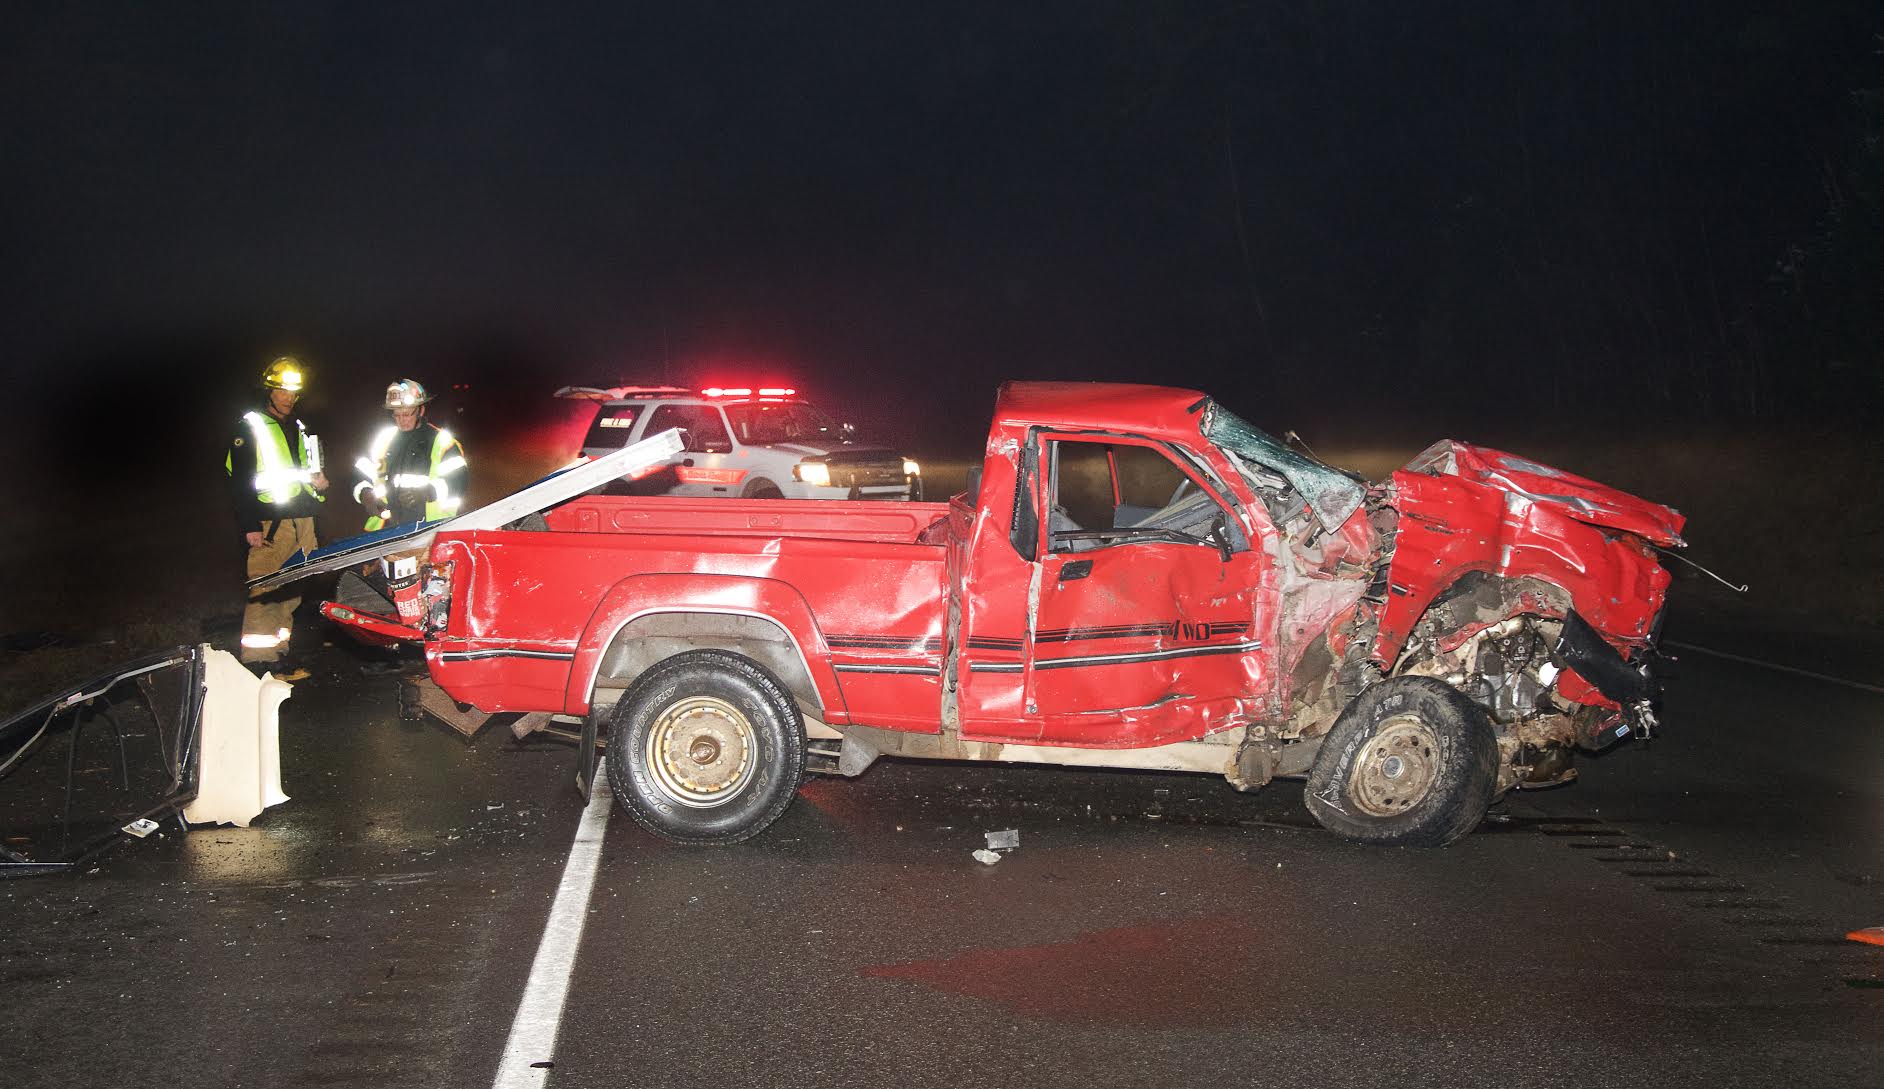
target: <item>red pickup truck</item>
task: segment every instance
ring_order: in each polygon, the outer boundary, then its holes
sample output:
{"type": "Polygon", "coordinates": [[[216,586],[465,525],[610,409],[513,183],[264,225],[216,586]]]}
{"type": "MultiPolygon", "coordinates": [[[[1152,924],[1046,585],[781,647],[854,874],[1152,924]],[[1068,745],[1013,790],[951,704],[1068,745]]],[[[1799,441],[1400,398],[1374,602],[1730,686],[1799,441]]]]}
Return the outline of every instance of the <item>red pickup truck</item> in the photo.
{"type": "Polygon", "coordinates": [[[1681,547],[1679,513],[1580,477],[1489,449],[1442,440],[1383,482],[1371,484],[1290,449],[1194,390],[1093,383],[1010,383],[1000,390],[982,466],[965,493],[944,504],[585,496],[551,509],[534,529],[439,531],[430,552],[422,623],[403,630],[423,642],[432,679],[456,700],[486,710],[578,715],[607,734],[607,772],[616,796],[644,828],[678,843],[731,843],[757,834],[784,812],[807,769],[858,775],[879,755],[1220,773],[1246,791],[1279,776],[1307,776],[1306,806],[1336,833],[1373,844],[1446,845],[1471,831],[1502,792],[1573,779],[1572,753],[1650,731],[1658,691],[1649,669],[1669,579],[1657,551],[1681,547]]]}

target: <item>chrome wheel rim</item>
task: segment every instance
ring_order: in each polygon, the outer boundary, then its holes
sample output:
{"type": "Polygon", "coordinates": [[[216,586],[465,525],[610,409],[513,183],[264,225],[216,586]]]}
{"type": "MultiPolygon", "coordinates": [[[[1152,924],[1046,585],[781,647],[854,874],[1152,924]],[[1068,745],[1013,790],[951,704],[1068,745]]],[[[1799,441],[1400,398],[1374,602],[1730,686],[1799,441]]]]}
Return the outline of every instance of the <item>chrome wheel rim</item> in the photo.
{"type": "Polygon", "coordinates": [[[710,696],[692,696],[676,702],[663,711],[650,730],[644,755],[655,787],[668,799],[690,808],[712,808],[733,799],[751,778],[758,757],[751,721],[729,702],[710,696]]]}
{"type": "Polygon", "coordinates": [[[1387,721],[1359,754],[1350,779],[1350,796],[1356,806],[1373,817],[1390,817],[1406,811],[1424,799],[1431,790],[1439,775],[1439,741],[1435,732],[1416,716],[1400,716],[1387,721]]]}

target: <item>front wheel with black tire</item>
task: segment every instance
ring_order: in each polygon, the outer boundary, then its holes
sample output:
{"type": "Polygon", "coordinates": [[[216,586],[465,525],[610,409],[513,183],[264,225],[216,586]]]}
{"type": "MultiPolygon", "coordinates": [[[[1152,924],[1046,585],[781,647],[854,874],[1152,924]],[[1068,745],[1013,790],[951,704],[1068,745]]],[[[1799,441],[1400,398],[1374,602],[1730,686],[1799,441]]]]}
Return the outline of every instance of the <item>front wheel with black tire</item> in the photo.
{"type": "Polygon", "coordinates": [[[1309,812],[1326,828],[1346,838],[1371,845],[1442,847],[1461,839],[1481,823],[1496,784],[1499,754],[1495,735],[1485,712],[1461,693],[1435,678],[1417,676],[1388,679],[1366,690],[1347,707],[1325,737],[1309,771],[1304,799],[1309,812]]]}
{"type": "Polygon", "coordinates": [[[690,845],[731,844],[758,834],[781,816],[793,799],[803,776],[805,749],[803,724],[793,699],[776,678],[752,660],[724,651],[697,651],[672,657],[651,668],[616,706],[610,718],[606,765],[612,792],[638,824],[664,839],[690,845]]]}

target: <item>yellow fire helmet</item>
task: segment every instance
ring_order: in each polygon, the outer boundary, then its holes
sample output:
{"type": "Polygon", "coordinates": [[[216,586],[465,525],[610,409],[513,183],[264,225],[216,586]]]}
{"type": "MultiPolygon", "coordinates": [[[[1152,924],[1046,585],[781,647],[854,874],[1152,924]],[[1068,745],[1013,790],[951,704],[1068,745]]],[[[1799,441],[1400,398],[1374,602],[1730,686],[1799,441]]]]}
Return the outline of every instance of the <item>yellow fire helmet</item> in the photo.
{"type": "Polygon", "coordinates": [[[402,378],[390,384],[386,389],[385,406],[388,410],[415,407],[429,402],[432,398],[420,382],[415,380],[402,378]]]}
{"type": "Polygon", "coordinates": [[[271,362],[263,374],[262,383],[265,388],[299,393],[303,391],[306,377],[305,370],[298,360],[290,356],[282,356],[271,362]]]}

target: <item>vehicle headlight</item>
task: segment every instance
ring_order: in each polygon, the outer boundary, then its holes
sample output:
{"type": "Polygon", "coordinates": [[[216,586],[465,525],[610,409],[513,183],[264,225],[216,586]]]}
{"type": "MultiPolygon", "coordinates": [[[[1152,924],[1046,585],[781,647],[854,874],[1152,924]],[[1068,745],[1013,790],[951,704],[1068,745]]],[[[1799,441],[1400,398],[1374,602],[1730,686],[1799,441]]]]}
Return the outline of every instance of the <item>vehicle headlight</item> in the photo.
{"type": "Polygon", "coordinates": [[[906,476],[920,476],[920,465],[914,460],[906,458],[903,461],[903,471],[906,476]]]}
{"type": "Polygon", "coordinates": [[[794,468],[794,474],[800,481],[813,486],[822,487],[829,486],[830,478],[828,465],[820,462],[800,462],[794,468]]]}

